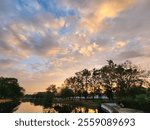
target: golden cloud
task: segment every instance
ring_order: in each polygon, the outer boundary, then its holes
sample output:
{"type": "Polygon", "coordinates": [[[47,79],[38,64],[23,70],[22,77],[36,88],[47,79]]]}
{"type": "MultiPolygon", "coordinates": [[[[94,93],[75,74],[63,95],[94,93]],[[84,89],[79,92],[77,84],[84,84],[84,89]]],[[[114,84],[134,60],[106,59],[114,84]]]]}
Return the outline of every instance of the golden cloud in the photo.
{"type": "Polygon", "coordinates": [[[115,48],[118,49],[123,48],[127,43],[123,41],[119,41],[118,43],[117,41],[115,48]]]}
{"type": "Polygon", "coordinates": [[[105,0],[104,2],[94,8],[93,13],[89,15],[88,16],[81,19],[81,26],[83,26],[91,33],[97,32],[102,26],[103,25],[103,21],[107,18],[114,18],[118,16],[120,12],[124,11],[126,9],[134,3],[134,0],[105,0]]]}
{"type": "Polygon", "coordinates": [[[99,47],[100,46],[95,43],[92,44],[85,47],[80,48],[79,50],[80,54],[81,54],[85,56],[89,56],[93,55],[96,51],[103,51],[103,48],[99,47]]]}

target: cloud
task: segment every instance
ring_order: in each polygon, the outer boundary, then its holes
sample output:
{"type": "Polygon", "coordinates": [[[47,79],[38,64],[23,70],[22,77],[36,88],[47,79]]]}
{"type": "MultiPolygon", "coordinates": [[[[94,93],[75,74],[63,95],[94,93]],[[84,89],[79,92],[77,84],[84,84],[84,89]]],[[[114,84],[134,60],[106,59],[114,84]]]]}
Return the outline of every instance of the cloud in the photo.
{"type": "Polygon", "coordinates": [[[120,0],[122,1],[116,0],[107,0],[103,2],[96,6],[92,13],[93,14],[88,14],[87,16],[82,18],[81,21],[81,26],[84,26],[90,33],[94,33],[98,31],[102,28],[103,25],[104,27],[104,20],[110,18],[108,19],[112,19],[118,16],[120,12],[124,11],[127,8],[131,5],[133,4],[134,0],[120,0]]]}
{"type": "Polygon", "coordinates": [[[95,43],[94,43],[92,44],[91,44],[85,47],[79,49],[79,51],[82,55],[86,56],[90,56],[94,54],[95,53],[97,52],[95,51],[101,51],[104,49],[100,47],[95,43]]]}
{"type": "Polygon", "coordinates": [[[49,30],[49,28],[58,30],[65,25],[65,22],[63,18],[59,19],[54,19],[53,21],[49,20],[45,20],[44,23],[44,27],[48,28],[49,30]]]}
{"type": "Polygon", "coordinates": [[[16,62],[14,60],[8,59],[0,59],[0,67],[4,68],[4,67],[8,68],[9,67],[13,67],[13,64],[14,66],[16,62]]]}
{"type": "Polygon", "coordinates": [[[65,78],[71,76],[76,72],[86,68],[91,69],[96,67],[98,68],[106,63],[105,61],[109,59],[115,60],[117,62],[121,62],[126,59],[130,59],[136,63],[142,63],[143,67],[145,60],[145,65],[148,68],[150,52],[150,37],[149,39],[150,30],[149,26],[150,16],[149,0],[85,0],[81,2],[81,0],[53,0],[49,1],[45,0],[42,1],[38,0],[31,1],[27,0],[2,0],[0,6],[0,73],[4,76],[10,76],[18,78],[22,86],[26,88],[27,92],[32,91],[43,91],[51,83],[61,84],[65,78]]]}
{"type": "Polygon", "coordinates": [[[122,59],[126,59],[139,57],[143,56],[143,54],[139,52],[135,51],[123,51],[125,52],[121,52],[119,55],[120,58],[122,59]]]}
{"type": "Polygon", "coordinates": [[[120,49],[124,47],[127,43],[123,41],[118,41],[115,46],[114,49],[120,49]]]}
{"type": "Polygon", "coordinates": [[[5,25],[5,30],[1,30],[0,33],[2,38],[0,39],[3,39],[0,44],[2,45],[1,48],[4,49],[3,52],[6,51],[7,54],[8,52],[8,51],[13,53],[14,51],[17,52],[13,54],[19,53],[18,54],[18,55],[26,57],[32,54],[36,54],[45,56],[49,56],[60,52],[61,50],[59,47],[59,38],[60,40],[58,33],[59,28],[63,27],[64,21],[63,19],[55,19],[49,16],[45,15],[45,16],[36,17],[32,19],[30,20],[32,21],[27,20],[23,21],[24,20],[13,21],[6,26],[5,25]],[[39,22],[33,22],[37,20],[39,22]],[[47,22],[49,22],[49,27],[47,22]],[[47,23],[47,26],[44,25],[47,23]]]}
{"type": "Polygon", "coordinates": [[[137,0],[134,5],[129,8],[129,9],[122,12],[121,12],[119,16],[111,20],[108,25],[108,29],[104,29],[103,31],[99,32],[99,35],[104,34],[107,36],[112,36],[118,39],[126,40],[129,39],[136,37],[139,37],[144,35],[144,37],[149,34],[149,29],[148,22],[150,19],[150,14],[148,12],[150,11],[149,6],[150,2],[147,0],[142,0],[144,1],[138,0],[137,0]]]}

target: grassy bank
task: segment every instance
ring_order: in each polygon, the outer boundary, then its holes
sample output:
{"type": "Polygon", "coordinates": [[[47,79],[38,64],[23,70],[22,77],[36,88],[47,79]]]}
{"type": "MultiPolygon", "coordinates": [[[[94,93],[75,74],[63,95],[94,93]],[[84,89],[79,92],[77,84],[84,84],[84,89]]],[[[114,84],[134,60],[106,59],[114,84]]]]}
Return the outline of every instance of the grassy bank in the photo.
{"type": "Polygon", "coordinates": [[[11,101],[13,100],[9,99],[0,99],[0,103],[12,102],[11,101]]]}
{"type": "Polygon", "coordinates": [[[133,98],[134,97],[130,97],[118,98],[117,101],[118,103],[122,103],[124,106],[124,107],[136,109],[141,110],[145,112],[150,112],[150,97],[145,95],[146,94],[140,94],[142,95],[137,95],[137,96],[133,98]]]}
{"type": "Polygon", "coordinates": [[[82,101],[78,100],[72,100],[62,99],[64,100],[61,100],[57,101],[59,100],[54,100],[54,103],[60,103],[73,105],[78,106],[82,106],[87,108],[96,109],[98,108],[101,102],[101,100],[94,100],[96,101],[88,100],[80,100],[82,101]]]}

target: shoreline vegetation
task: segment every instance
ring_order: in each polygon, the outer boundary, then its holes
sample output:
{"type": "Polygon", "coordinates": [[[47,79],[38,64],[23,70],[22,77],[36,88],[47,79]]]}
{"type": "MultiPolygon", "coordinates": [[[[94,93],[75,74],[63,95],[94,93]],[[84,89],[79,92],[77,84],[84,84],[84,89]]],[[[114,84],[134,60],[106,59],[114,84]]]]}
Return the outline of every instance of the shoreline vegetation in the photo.
{"type": "Polygon", "coordinates": [[[79,72],[76,72],[75,75],[70,77],[65,80],[61,87],[57,87],[56,85],[52,84],[47,88],[45,92],[39,92],[32,94],[25,94],[25,90],[19,84],[17,78],[8,78],[0,77],[0,104],[10,102],[19,99],[23,101],[28,101],[36,105],[43,105],[45,109],[51,107],[53,103],[60,103],[72,105],[83,106],[88,108],[92,108],[96,109],[100,107],[102,103],[115,103],[119,106],[123,108],[130,108],[144,111],[145,112],[150,112],[150,84],[149,79],[150,75],[150,71],[143,70],[140,66],[134,65],[129,61],[119,64],[114,63],[112,60],[107,60],[108,64],[98,69],[93,69],[91,70],[85,69],[79,72]],[[106,97],[103,100],[102,97],[106,97]]]}
{"type": "Polygon", "coordinates": [[[0,103],[4,103],[14,101],[11,99],[0,99],[0,103]]]}
{"type": "Polygon", "coordinates": [[[98,101],[88,100],[83,100],[79,101],[81,100],[75,100],[77,101],[73,100],[75,101],[69,100],[63,100],[57,101],[59,100],[54,100],[55,103],[61,103],[73,105],[86,107],[87,108],[98,109],[98,108],[101,103],[101,101],[97,100],[98,101]]]}

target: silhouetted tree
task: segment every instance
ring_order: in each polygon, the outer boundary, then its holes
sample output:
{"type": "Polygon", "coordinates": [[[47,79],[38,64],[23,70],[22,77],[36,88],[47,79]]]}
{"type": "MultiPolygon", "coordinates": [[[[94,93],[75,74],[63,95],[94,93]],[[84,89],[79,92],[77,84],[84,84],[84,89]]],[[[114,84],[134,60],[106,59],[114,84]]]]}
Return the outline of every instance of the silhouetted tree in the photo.
{"type": "MultiPolygon", "coordinates": [[[[94,100],[94,95],[101,95],[102,89],[111,101],[113,98],[114,93],[119,96],[123,96],[134,95],[138,93],[142,93],[143,91],[142,87],[150,87],[150,83],[148,79],[149,75],[150,77],[150,72],[145,71],[134,65],[129,61],[127,61],[122,64],[116,64],[111,60],[107,60],[108,64],[98,69],[94,69],[90,71],[86,69],[83,70],[79,72],[76,72],[74,77],[71,77],[65,80],[67,86],[71,89],[72,89],[76,96],[80,96],[80,100],[83,95],[85,98],[86,99],[88,95],[89,92],[93,97],[94,100]]],[[[147,89],[147,94],[149,93],[147,89]]]]}
{"type": "Polygon", "coordinates": [[[90,90],[90,94],[93,98],[94,101],[94,96],[97,95],[101,95],[101,85],[100,78],[101,74],[100,76],[100,71],[95,69],[95,67],[91,72],[91,76],[89,80],[90,90]]]}
{"type": "Polygon", "coordinates": [[[76,72],[76,74],[75,72],[76,78],[77,82],[76,80],[77,90],[77,94],[80,98],[81,101],[81,98],[84,91],[84,86],[82,74],[81,72],[76,72]]]}
{"type": "Polygon", "coordinates": [[[130,93],[130,96],[134,95],[134,93],[135,92],[131,90],[133,89],[132,88],[136,91],[137,90],[140,88],[144,87],[144,86],[148,87],[149,85],[149,81],[147,79],[149,75],[149,73],[145,72],[147,71],[141,69],[137,66],[132,64],[130,61],[127,61],[122,64],[116,66],[118,67],[115,68],[116,80],[117,90],[117,94],[120,96],[128,96],[130,93]],[[132,94],[131,91],[132,91],[133,92],[132,94]]]}
{"type": "Polygon", "coordinates": [[[57,92],[57,90],[56,85],[52,84],[46,89],[47,94],[48,93],[54,94],[52,95],[55,96],[56,96],[57,92]]]}
{"type": "Polygon", "coordinates": [[[78,95],[77,94],[79,87],[77,87],[78,85],[78,80],[76,76],[68,78],[65,80],[65,85],[69,88],[73,90],[74,94],[74,97],[78,95]]]}
{"type": "Polygon", "coordinates": [[[85,87],[85,91],[88,92],[88,86],[89,80],[91,73],[89,70],[85,69],[81,71],[82,73],[82,75],[85,87]]]}
{"type": "Polygon", "coordinates": [[[15,100],[15,101],[6,102],[2,103],[0,103],[0,113],[11,113],[15,112],[18,108],[18,106],[19,106],[21,102],[19,100],[15,100]]]}
{"type": "Polygon", "coordinates": [[[116,64],[114,64],[114,62],[112,60],[108,60],[108,65],[106,65],[100,69],[100,83],[103,88],[104,89],[105,89],[107,95],[110,100],[113,100],[113,86],[116,82],[116,76],[115,72],[116,64]]]}
{"type": "Polygon", "coordinates": [[[82,95],[83,95],[86,100],[88,96],[88,92],[86,91],[84,91],[82,95]]]}
{"type": "Polygon", "coordinates": [[[63,87],[60,93],[60,97],[64,98],[73,97],[74,95],[73,90],[68,88],[69,87],[65,87],[64,89],[63,87]]]}
{"type": "Polygon", "coordinates": [[[80,82],[79,81],[81,88],[82,86],[82,91],[81,89],[82,95],[84,92],[85,98],[86,100],[88,92],[89,80],[91,73],[89,70],[85,69],[75,74],[77,75],[80,82]],[[82,82],[82,83],[81,84],[81,82],[82,82]],[[86,94],[85,95],[85,93],[86,93],[86,94]]]}
{"type": "Polygon", "coordinates": [[[23,96],[24,95],[24,91],[26,91],[21,87],[20,87],[17,79],[15,78],[8,78],[0,77],[0,98],[19,98],[23,96]]]}

